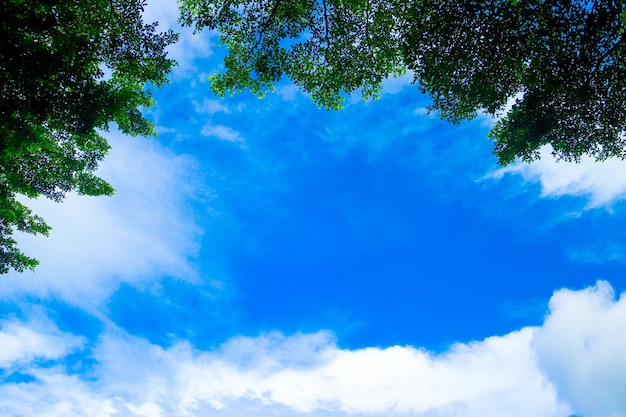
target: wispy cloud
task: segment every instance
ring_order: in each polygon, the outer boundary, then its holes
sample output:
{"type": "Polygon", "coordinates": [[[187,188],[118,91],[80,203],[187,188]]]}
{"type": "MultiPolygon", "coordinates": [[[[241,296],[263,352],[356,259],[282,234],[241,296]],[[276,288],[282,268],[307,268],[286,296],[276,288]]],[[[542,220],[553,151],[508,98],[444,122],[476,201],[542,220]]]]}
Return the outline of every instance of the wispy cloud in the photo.
{"type": "Polygon", "coordinates": [[[4,320],[0,322],[0,367],[6,372],[16,367],[27,366],[35,362],[59,359],[65,356],[72,351],[82,346],[84,342],[83,338],[65,334],[59,331],[51,321],[38,317],[27,322],[16,320],[4,320]]]}
{"type": "Polygon", "coordinates": [[[117,133],[106,134],[113,147],[112,152],[103,163],[99,173],[117,189],[113,197],[91,197],[70,195],[61,205],[44,199],[26,202],[53,227],[50,238],[26,235],[20,237],[22,249],[42,262],[35,273],[14,273],[0,280],[0,296],[6,298],[21,294],[43,297],[53,296],[90,310],[108,298],[121,282],[140,282],[153,279],[160,274],[184,278],[193,276],[194,270],[187,260],[197,251],[197,240],[201,230],[195,223],[190,204],[195,195],[204,193],[195,180],[194,161],[191,157],[173,155],[152,140],[125,137],[117,133]]]}
{"type": "Polygon", "coordinates": [[[203,127],[201,131],[201,135],[210,137],[214,137],[220,140],[230,142],[239,143],[243,143],[245,142],[240,133],[230,127],[218,124],[216,125],[209,123],[203,127]]]}
{"type": "Polygon", "coordinates": [[[589,157],[583,157],[579,163],[557,161],[552,155],[550,146],[541,149],[541,159],[532,163],[515,163],[507,167],[501,168],[489,175],[493,178],[500,178],[506,175],[515,174],[520,175],[527,181],[540,183],[542,196],[546,197],[573,196],[583,196],[589,200],[588,209],[611,205],[613,202],[626,198],[626,161],[616,158],[612,158],[602,162],[597,162],[589,157]]]}
{"type": "Polygon", "coordinates": [[[230,109],[219,100],[204,99],[202,103],[195,101],[193,102],[195,111],[196,113],[200,113],[213,114],[221,112],[227,114],[231,112],[230,109]]]}

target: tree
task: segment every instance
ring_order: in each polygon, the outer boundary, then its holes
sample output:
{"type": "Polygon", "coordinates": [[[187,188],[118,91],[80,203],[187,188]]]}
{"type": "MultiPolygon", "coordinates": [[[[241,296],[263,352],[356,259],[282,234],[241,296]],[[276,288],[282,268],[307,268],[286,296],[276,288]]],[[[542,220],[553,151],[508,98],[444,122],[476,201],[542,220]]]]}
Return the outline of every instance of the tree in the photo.
{"type": "Polygon", "coordinates": [[[195,26],[197,31],[207,28],[218,30],[230,53],[225,59],[225,72],[212,76],[212,88],[220,95],[248,88],[261,96],[285,75],[311,96],[318,105],[333,109],[340,108],[345,95],[361,89],[364,97],[376,97],[385,78],[412,71],[416,85],[433,99],[431,110],[453,123],[473,118],[481,111],[500,118],[489,135],[495,142],[495,152],[501,164],[508,164],[518,158],[529,162],[539,157],[539,148],[550,143],[556,156],[566,160],[577,160],[587,153],[600,160],[614,156],[624,157],[626,141],[626,44],[623,40],[626,26],[626,2],[613,0],[259,0],[181,0],[181,23],[195,26]]]}
{"type": "Polygon", "coordinates": [[[21,252],[13,236],[15,231],[48,235],[49,226],[17,199],[19,195],[32,198],[43,196],[59,202],[72,190],[85,195],[112,195],[113,188],[93,173],[107,153],[109,145],[99,132],[115,123],[123,133],[134,135],[150,135],[155,133],[152,124],[143,117],[140,110],[152,104],[151,92],[145,87],[149,83],[156,86],[164,85],[174,62],[166,58],[165,47],[176,40],[177,35],[171,32],[157,33],[155,23],[145,25],[141,17],[145,1],[129,0],[5,0],[0,6],[1,23],[0,58],[0,273],[6,273],[12,268],[19,271],[34,268],[38,262],[21,252]]]}

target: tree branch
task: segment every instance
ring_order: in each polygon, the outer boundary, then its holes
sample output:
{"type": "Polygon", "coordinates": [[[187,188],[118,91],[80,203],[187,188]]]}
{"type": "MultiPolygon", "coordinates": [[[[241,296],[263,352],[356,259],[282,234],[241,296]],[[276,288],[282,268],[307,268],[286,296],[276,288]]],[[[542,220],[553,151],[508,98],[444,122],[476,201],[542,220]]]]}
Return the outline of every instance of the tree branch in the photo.
{"type": "Polygon", "coordinates": [[[254,51],[258,48],[262,41],[265,33],[268,29],[274,18],[279,8],[281,0],[276,0],[272,9],[267,19],[263,23],[259,32],[258,39],[250,50],[250,55],[252,55],[254,51]]]}
{"type": "Polygon", "coordinates": [[[370,0],[366,0],[366,10],[365,29],[365,36],[366,42],[369,38],[369,29],[370,11],[370,0]]]}
{"type": "Polygon", "coordinates": [[[327,1],[323,0],[324,15],[325,33],[325,39],[327,47],[327,49],[330,49],[329,32],[328,18],[327,1]]]}

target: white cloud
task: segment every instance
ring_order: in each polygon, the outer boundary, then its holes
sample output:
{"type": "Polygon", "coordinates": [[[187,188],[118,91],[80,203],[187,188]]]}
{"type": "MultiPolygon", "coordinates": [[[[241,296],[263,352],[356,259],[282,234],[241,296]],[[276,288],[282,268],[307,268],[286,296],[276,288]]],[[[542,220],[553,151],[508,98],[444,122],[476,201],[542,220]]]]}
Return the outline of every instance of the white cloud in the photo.
{"type": "Polygon", "coordinates": [[[304,94],[298,86],[294,84],[286,84],[288,85],[283,85],[276,88],[276,92],[283,100],[291,102],[294,101],[299,94],[304,94]]]}
{"type": "Polygon", "coordinates": [[[163,31],[170,29],[174,30],[179,27],[178,22],[180,14],[177,2],[173,0],[162,0],[158,1],[149,1],[144,9],[143,18],[146,23],[159,22],[159,30],[163,31]]]}
{"type": "Polygon", "coordinates": [[[223,125],[213,125],[209,123],[202,128],[201,133],[204,136],[214,137],[220,140],[225,141],[237,143],[242,143],[245,141],[238,132],[231,128],[223,125]]]}
{"type": "MultiPolygon", "coordinates": [[[[167,48],[168,54],[168,58],[174,59],[177,63],[172,72],[173,76],[179,79],[188,79],[189,75],[200,71],[193,62],[199,58],[206,58],[213,55],[213,43],[212,41],[216,34],[205,30],[202,33],[194,35],[192,28],[180,28],[176,31],[179,33],[179,41],[167,48]]],[[[217,68],[211,71],[212,74],[217,68]]]]}
{"type": "Polygon", "coordinates": [[[412,71],[407,71],[406,74],[394,77],[388,77],[382,81],[382,94],[395,94],[401,91],[405,87],[409,86],[416,89],[414,81],[414,75],[412,71]]]}
{"type": "Polygon", "coordinates": [[[84,342],[82,338],[61,333],[49,320],[39,319],[24,322],[15,320],[5,320],[0,322],[0,368],[10,369],[39,360],[55,360],[63,357],[72,351],[82,346],[84,342]]]}
{"type": "Polygon", "coordinates": [[[99,417],[126,416],[117,413],[118,409],[114,407],[114,399],[104,398],[100,395],[95,393],[84,381],[77,377],[63,374],[58,368],[52,368],[35,371],[37,381],[28,383],[6,383],[0,385],[0,413],[5,416],[36,417],[99,417]]]}
{"type": "Polygon", "coordinates": [[[612,289],[607,282],[600,281],[593,287],[578,291],[561,290],[554,294],[550,303],[551,314],[536,334],[533,345],[538,355],[540,365],[550,377],[562,397],[568,399],[578,415],[585,417],[618,417],[626,415],[626,331],[626,297],[623,293],[617,301],[612,289]]]}
{"type": "Polygon", "coordinates": [[[427,107],[418,107],[414,112],[415,115],[422,116],[426,116],[432,119],[433,119],[437,117],[437,113],[429,110],[427,107]]]}
{"type": "Polygon", "coordinates": [[[173,76],[182,78],[185,77],[191,72],[196,71],[193,61],[197,58],[204,58],[213,55],[212,42],[212,38],[216,36],[215,32],[205,31],[198,35],[193,35],[193,28],[187,27],[181,27],[178,23],[180,14],[177,1],[172,0],[149,1],[143,15],[145,22],[159,21],[159,30],[164,31],[170,29],[179,34],[179,38],[178,42],[167,47],[168,57],[178,61],[178,66],[173,69],[173,76]]]}
{"type": "Polygon", "coordinates": [[[190,198],[202,191],[194,179],[194,161],[189,157],[175,155],[159,146],[153,139],[125,137],[118,133],[110,133],[106,135],[113,147],[111,153],[102,164],[99,174],[117,188],[114,197],[93,197],[70,195],[61,205],[44,199],[25,202],[30,207],[53,227],[50,237],[25,235],[18,238],[23,251],[41,261],[35,272],[13,273],[0,280],[0,296],[5,298],[25,294],[43,297],[58,296],[65,301],[91,311],[116,290],[120,282],[144,282],[159,274],[184,278],[193,276],[194,271],[187,259],[196,253],[200,229],[195,225],[193,212],[189,208],[190,198]]]}
{"type": "MultiPolygon", "coordinates": [[[[273,333],[254,338],[235,338],[216,351],[198,352],[184,341],[166,349],[123,333],[112,331],[102,338],[93,355],[98,364],[91,381],[85,380],[81,385],[73,378],[62,396],[56,389],[56,383],[69,376],[41,374],[36,382],[21,385],[20,390],[34,397],[31,403],[40,404],[45,397],[53,407],[76,390],[75,398],[82,396],[87,405],[76,404],[76,409],[85,409],[95,401],[108,402],[108,407],[123,411],[121,415],[175,416],[237,415],[242,417],[259,415],[292,416],[302,415],[363,416],[394,415],[401,416],[526,417],[566,417],[569,410],[557,401],[551,386],[537,369],[533,353],[528,348],[534,330],[530,328],[501,337],[493,337],[481,342],[455,345],[448,352],[438,355],[410,347],[371,348],[352,350],[339,349],[328,332],[289,336],[273,333]]],[[[1,388],[8,391],[10,383],[1,388]]]]}
{"type": "Polygon", "coordinates": [[[617,200],[624,199],[626,195],[626,161],[616,158],[612,158],[602,162],[597,162],[589,157],[583,157],[579,163],[573,163],[562,161],[558,161],[553,157],[549,145],[541,149],[541,159],[530,164],[518,162],[506,167],[497,170],[488,176],[492,178],[500,178],[507,174],[518,174],[528,181],[541,183],[542,197],[557,197],[566,195],[587,197],[589,201],[588,208],[594,208],[609,205],[617,200]]]}
{"type": "MultiPolygon", "coordinates": [[[[37,356],[55,358],[74,351],[79,344],[68,335],[48,327],[53,336],[42,334],[27,323],[15,323],[23,334],[36,333],[41,337],[63,347],[56,351],[10,357],[35,378],[32,382],[0,383],[0,410],[5,415],[50,415],[145,416],[152,417],[237,415],[241,417],[264,416],[336,416],[557,417],[576,415],[583,417],[614,417],[626,415],[626,333],[626,296],[616,299],[608,283],[599,282],[596,286],[578,291],[558,290],[551,299],[549,314],[541,327],[523,329],[506,335],[454,346],[439,354],[408,346],[376,347],[352,350],[339,348],[330,332],[285,336],[277,332],[254,337],[237,337],[211,351],[198,351],[184,340],[165,348],[115,329],[108,329],[88,353],[95,363],[87,377],[74,376],[61,366],[49,367],[24,362],[37,356]]],[[[42,352],[42,344],[27,342],[25,352],[42,352]]],[[[10,324],[1,334],[16,335],[10,324]]]]}
{"type": "Polygon", "coordinates": [[[230,113],[230,109],[219,100],[204,99],[202,103],[195,101],[193,102],[194,108],[197,113],[202,113],[213,114],[217,113],[222,112],[227,114],[230,113]]]}

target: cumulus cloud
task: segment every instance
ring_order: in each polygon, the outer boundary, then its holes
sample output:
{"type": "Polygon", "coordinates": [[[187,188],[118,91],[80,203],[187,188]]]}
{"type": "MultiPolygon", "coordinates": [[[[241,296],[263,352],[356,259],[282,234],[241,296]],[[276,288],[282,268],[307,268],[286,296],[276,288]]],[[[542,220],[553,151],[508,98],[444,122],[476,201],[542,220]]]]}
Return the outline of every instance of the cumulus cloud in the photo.
{"type": "Polygon", "coordinates": [[[4,321],[0,333],[1,346],[14,346],[1,352],[0,366],[27,373],[32,379],[23,381],[6,380],[0,384],[0,410],[4,415],[117,416],[204,416],[235,415],[243,417],[264,416],[340,416],[553,417],[614,417],[626,415],[626,362],[623,353],[626,348],[626,296],[617,299],[608,283],[598,282],[595,286],[582,290],[558,290],[551,299],[550,310],[543,325],[469,343],[458,343],[440,354],[409,346],[375,347],[351,350],[338,347],[332,333],[324,331],[286,336],[278,332],[252,337],[237,337],[212,350],[199,351],[186,341],[179,341],[166,348],[116,329],[108,327],[93,346],[85,344],[80,337],[61,332],[52,325],[35,321],[4,321]],[[75,355],[78,348],[94,362],[86,375],[72,373],[72,366],[62,365],[64,357],[75,355]],[[53,366],[45,363],[45,359],[57,360],[53,366]]]}
{"type": "Polygon", "coordinates": [[[38,317],[27,320],[8,319],[0,323],[0,410],[3,415],[38,416],[140,416],[153,417],[237,415],[241,417],[282,416],[313,416],[518,417],[614,417],[626,415],[626,364],[623,353],[626,349],[626,296],[616,297],[608,282],[598,282],[595,286],[581,290],[558,290],[552,297],[544,324],[470,343],[457,343],[441,354],[410,346],[372,347],[351,350],[339,347],[332,333],[326,331],[288,336],[275,332],[253,337],[236,337],[211,350],[198,350],[185,340],[175,341],[169,346],[161,346],[129,334],[109,324],[97,340],[87,344],[83,337],[61,332],[49,319],[38,317]],[[11,379],[16,374],[28,377],[11,379]]]}
{"type": "MultiPolygon", "coordinates": [[[[623,353],[626,348],[626,298],[622,295],[617,301],[609,283],[599,281],[595,286],[582,290],[558,290],[550,301],[550,311],[543,325],[476,342],[454,345],[448,351],[438,354],[407,346],[350,350],[337,348],[332,334],[326,332],[289,336],[273,333],[254,338],[242,337],[232,339],[215,352],[198,352],[186,343],[179,343],[167,350],[137,339],[110,337],[100,345],[98,356],[105,374],[113,379],[107,385],[122,379],[126,369],[140,363],[142,379],[126,382],[140,397],[130,396],[124,401],[158,405],[172,415],[200,415],[235,414],[244,416],[263,415],[340,415],[473,416],[569,416],[574,414],[585,417],[626,415],[626,364],[623,353]],[[135,351],[139,362],[126,354],[135,351]]],[[[123,398],[124,389],[115,394],[123,398]]]]}
{"type": "Polygon", "coordinates": [[[550,315],[536,334],[533,345],[537,353],[540,365],[556,387],[560,396],[567,399],[574,408],[577,414],[586,417],[617,417],[626,415],[626,338],[626,296],[622,293],[617,301],[614,292],[607,282],[600,281],[594,286],[580,291],[560,290],[550,300],[550,315]]]}
{"type": "Polygon", "coordinates": [[[54,408],[75,392],[74,398],[84,398],[85,404],[77,403],[74,408],[83,410],[98,402],[105,404],[111,412],[103,415],[184,416],[228,415],[249,416],[273,415],[278,416],[388,416],[466,416],[494,417],[498,416],[567,417],[569,409],[557,400],[551,385],[537,369],[533,352],[528,347],[534,331],[529,329],[468,344],[459,344],[439,355],[410,347],[369,348],[353,350],[340,349],[329,332],[288,336],[272,333],[253,338],[235,338],[213,351],[196,351],[185,341],[166,348],[114,330],[103,336],[92,355],[98,363],[91,380],[77,381],[66,374],[50,375],[50,370],[38,375],[36,381],[20,385],[4,384],[2,390],[19,389],[23,398],[30,397],[33,404],[40,404],[45,396],[54,408]],[[55,385],[64,378],[69,379],[68,392],[58,393],[55,385]]]}
{"type": "Polygon", "coordinates": [[[588,208],[594,208],[608,205],[626,197],[626,161],[616,158],[612,158],[602,162],[597,162],[589,157],[583,157],[579,163],[575,163],[563,161],[557,161],[552,155],[551,147],[545,146],[540,151],[541,159],[529,164],[519,162],[497,170],[488,176],[492,178],[500,178],[508,174],[515,174],[520,175],[527,181],[540,183],[543,197],[556,197],[568,195],[573,196],[583,196],[589,199],[588,208]]]}
{"type": "Polygon", "coordinates": [[[120,282],[143,282],[159,274],[183,278],[193,276],[194,270],[187,260],[197,252],[197,239],[201,232],[189,207],[191,198],[202,191],[194,180],[194,161],[189,157],[174,155],[150,139],[125,137],[118,133],[111,133],[106,135],[113,148],[98,173],[117,189],[113,197],[93,197],[70,195],[61,205],[44,199],[25,202],[53,227],[50,237],[24,235],[19,238],[21,249],[41,262],[35,272],[9,274],[0,281],[0,297],[8,298],[22,294],[27,294],[41,297],[56,296],[67,302],[89,310],[104,301],[118,286],[120,282]]]}

